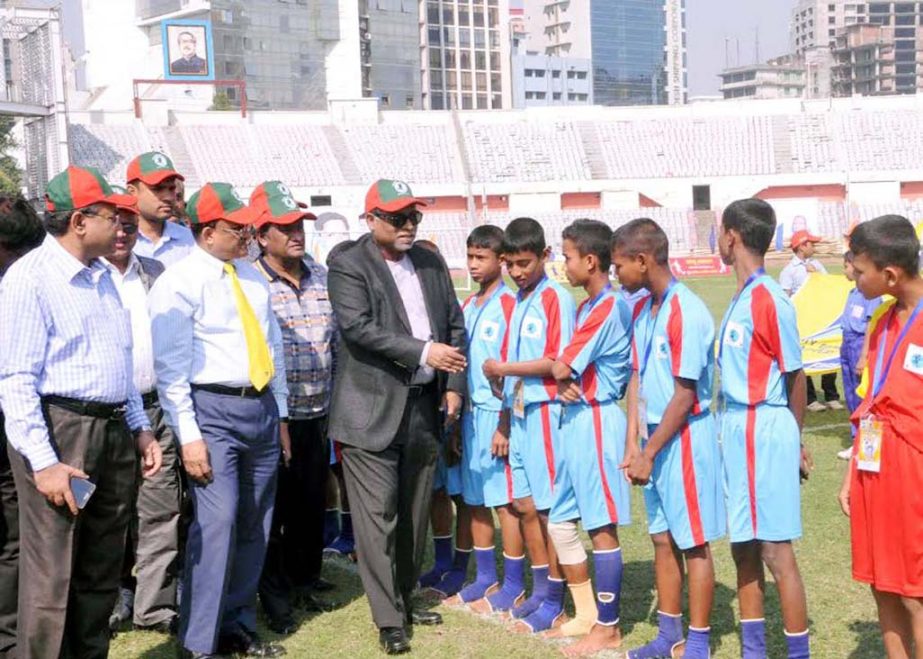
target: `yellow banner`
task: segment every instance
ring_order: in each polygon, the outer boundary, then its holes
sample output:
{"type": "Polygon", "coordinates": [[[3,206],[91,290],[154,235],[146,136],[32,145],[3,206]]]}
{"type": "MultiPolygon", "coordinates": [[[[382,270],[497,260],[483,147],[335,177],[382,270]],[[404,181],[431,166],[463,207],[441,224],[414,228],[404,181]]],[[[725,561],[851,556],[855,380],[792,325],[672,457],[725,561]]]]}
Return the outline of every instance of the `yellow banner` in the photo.
{"type": "Polygon", "coordinates": [[[798,328],[802,346],[802,358],[806,375],[816,375],[838,371],[841,336],[839,321],[845,306],[847,298],[855,284],[840,274],[832,275],[813,273],[802,287],[792,298],[796,310],[798,328]]]}

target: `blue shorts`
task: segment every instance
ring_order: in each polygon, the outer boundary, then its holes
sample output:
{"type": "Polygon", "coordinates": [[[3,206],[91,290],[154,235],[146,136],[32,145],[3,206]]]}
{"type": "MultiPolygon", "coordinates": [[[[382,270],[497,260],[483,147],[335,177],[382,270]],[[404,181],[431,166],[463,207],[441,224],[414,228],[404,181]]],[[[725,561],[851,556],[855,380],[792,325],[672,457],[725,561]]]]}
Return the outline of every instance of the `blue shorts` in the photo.
{"type": "Polygon", "coordinates": [[[556,401],[531,404],[526,406],[524,419],[512,414],[509,461],[513,480],[513,497],[517,499],[532,497],[537,510],[546,511],[551,509],[556,478],[560,471],[560,462],[558,452],[560,430],[559,423],[562,405],[556,401]]]}
{"type": "Polygon", "coordinates": [[[498,424],[500,412],[475,406],[472,410],[465,412],[462,420],[463,444],[461,467],[462,493],[465,503],[474,506],[498,507],[509,504],[512,499],[512,475],[507,458],[496,458],[491,453],[492,440],[498,424]]]}
{"type": "MultiPolygon", "coordinates": [[[[686,550],[719,539],[727,533],[727,520],[721,474],[721,458],[714,416],[709,412],[691,420],[656,456],[650,481],[644,489],[644,494],[650,534],[669,532],[679,549],[686,550]]],[[[653,433],[657,426],[649,426],[649,433],[653,433]]]]}
{"type": "Polygon", "coordinates": [[[590,531],[614,524],[630,525],[630,487],[619,468],[624,456],[627,424],[624,414],[614,400],[602,403],[587,404],[583,403],[565,405],[560,440],[562,470],[555,485],[554,500],[549,519],[554,523],[580,519],[584,529],[590,531]]]}
{"type": "Polygon", "coordinates": [[[801,455],[801,437],[795,418],[787,407],[762,405],[755,408],[730,405],[722,416],[721,431],[731,543],[755,540],[786,541],[800,538],[802,533],[799,471],[801,455]]]}
{"type": "Polygon", "coordinates": [[[433,491],[445,490],[449,496],[460,496],[462,493],[462,487],[461,468],[460,464],[456,464],[451,467],[447,466],[446,460],[447,440],[442,440],[438,445],[436,471],[434,476],[433,491]]]}

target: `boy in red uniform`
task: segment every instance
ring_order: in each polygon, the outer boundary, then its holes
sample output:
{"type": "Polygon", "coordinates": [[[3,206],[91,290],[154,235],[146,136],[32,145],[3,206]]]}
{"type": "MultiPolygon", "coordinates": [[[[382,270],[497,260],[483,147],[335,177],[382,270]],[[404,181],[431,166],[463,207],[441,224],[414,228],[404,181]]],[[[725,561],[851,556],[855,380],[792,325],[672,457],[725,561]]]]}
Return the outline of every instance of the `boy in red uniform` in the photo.
{"type": "Polygon", "coordinates": [[[848,483],[840,494],[840,501],[851,522],[853,570],[854,580],[870,584],[876,601],[884,645],[889,659],[923,658],[923,435],[919,431],[923,418],[923,398],[919,393],[923,380],[923,281],[919,275],[918,254],[920,246],[911,222],[901,216],[889,215],[858,225],[849,240],[858,287],[868,300],[888,293],[894,298],[870,332],[868,363],[870,385],[865,399],[852,417],[859,427],[848,483]]]}

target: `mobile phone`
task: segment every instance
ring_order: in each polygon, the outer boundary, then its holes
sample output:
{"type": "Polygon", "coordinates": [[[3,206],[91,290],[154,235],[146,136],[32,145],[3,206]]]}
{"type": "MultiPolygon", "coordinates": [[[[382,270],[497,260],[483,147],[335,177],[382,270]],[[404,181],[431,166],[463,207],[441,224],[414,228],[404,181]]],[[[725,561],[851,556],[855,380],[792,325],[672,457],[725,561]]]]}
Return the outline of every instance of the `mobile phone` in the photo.
{"type": "Polygon", "coordinates": [[[90,499],[96,488],[95,484],[91,480],[75,477],[71,477],[70,482],[71,489],[78,509],[83,509],[90,499]]]}

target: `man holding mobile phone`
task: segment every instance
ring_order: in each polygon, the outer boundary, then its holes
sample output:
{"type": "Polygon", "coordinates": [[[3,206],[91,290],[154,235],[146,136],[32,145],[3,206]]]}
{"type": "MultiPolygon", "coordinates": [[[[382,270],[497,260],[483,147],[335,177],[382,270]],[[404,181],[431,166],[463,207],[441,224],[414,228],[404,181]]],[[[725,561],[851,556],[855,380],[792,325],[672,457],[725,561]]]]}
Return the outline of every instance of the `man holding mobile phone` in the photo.
{"type": "Polygon", "coordinates": [[[22,581],[19,597],[17,655],[49,659],[61,656],[106,656],[109,644],[108,618],[116,598],[138,456],[129,435],[134,436],[145,477],[156,474],[161,464],[161,450],[151,432],[132,375],[130,322],[109,274],[99,259],[111,251],[123,226],[118,220],[119,209],[135,213],[133,197],[116,194],[97,170],[72,166],[48,182],[46,198],[48,235],[39,247],[12,265],[0,285],[0,341],[6,348],[0,356],[0,402],[6,414],[6,431],[12,449],[9,455],[19,497],[21,541],[20,569],[31,577],[22,581]],[[80,513],[70,485],[73,478],[91,479],[97,491],[80,513]]]}

